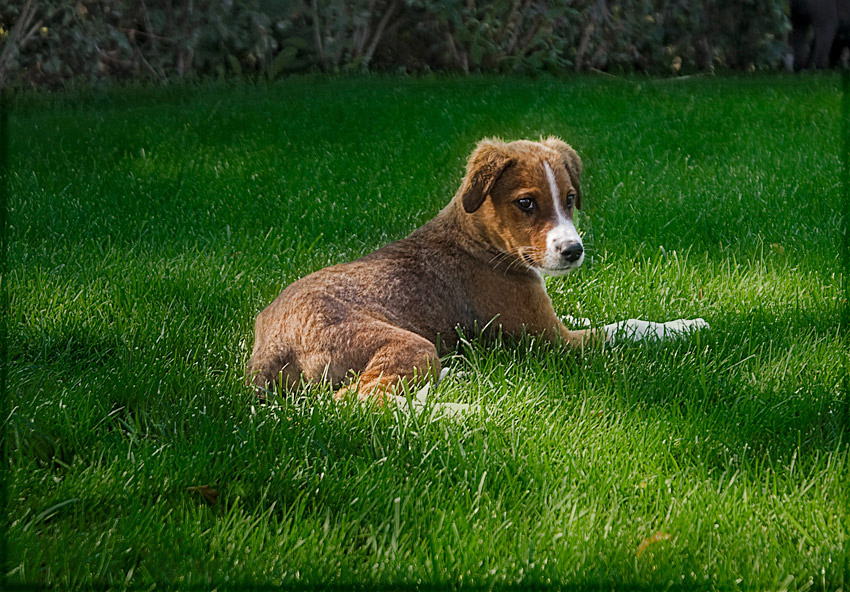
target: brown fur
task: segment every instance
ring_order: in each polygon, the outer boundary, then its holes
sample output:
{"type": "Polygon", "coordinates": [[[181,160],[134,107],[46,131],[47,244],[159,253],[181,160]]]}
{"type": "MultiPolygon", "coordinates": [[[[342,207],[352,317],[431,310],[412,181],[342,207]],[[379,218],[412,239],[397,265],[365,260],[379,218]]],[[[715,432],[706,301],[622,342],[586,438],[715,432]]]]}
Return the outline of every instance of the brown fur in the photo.
{"type": "Polygon", "coordinates": [[[550,163],[562,201],[570,193],[580,205],[579,177],[582,163],[573,149],[554,137],[541,142],[482,140],[469,159],[466,176],[453,200],[432,220],[408,236],[358,260],[323,269],[291,284],[256,318],[254,347],[247,370],[254,385],[265,389],[280,380],[288,389],[303,380],[310,382],[325,379],[340,387],[359,373],[355,387],[361,400],[371,394],[380,396],[403,380],[411,384],[437,376],[441,368],[436,343],[452,348],[457,343],[457,327],[469,332],[484,327],[514,336],[526,332],[578,346],[597,334],[590,331],[569,331],[557,318],[539,272],[529,264],[541,261],[546,234],[555,223],[551,193],[542,162],[550,163]],[[532,197],[540,208],[535,217],[528,216],[514,204],[522,196],[532,197]]]}

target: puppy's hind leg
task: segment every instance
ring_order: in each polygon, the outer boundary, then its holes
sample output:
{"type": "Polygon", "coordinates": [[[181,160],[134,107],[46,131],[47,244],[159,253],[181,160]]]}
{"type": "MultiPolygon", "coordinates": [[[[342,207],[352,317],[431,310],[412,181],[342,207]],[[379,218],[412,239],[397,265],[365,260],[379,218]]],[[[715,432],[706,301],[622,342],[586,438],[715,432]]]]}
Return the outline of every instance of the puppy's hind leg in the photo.
{"type": "Polygon", "coordinates": [[[434,344],[417,334],[401,329],[394,328],[385,335],[380,344],[372,354],[360,377],[357,389],[358,398],[362,401],[375,396],[380,402],[402,384],[411,387],[438,380],[441,370],[440,361],[434,344]]]}
{"type": "Polygon", "coordinates": [[[286,392],[297,387],[301,380],[302,369],[297,360],[294,351],[287,343],[282,333],[270,306],[260,313],[255,322],[255,340],[253,350],[246,369],[246,381],[249,385],[253,385],[258,395],[262,396],[275,389],[286,392]]]}
{"type": "Polygon", "coordinates": [[[253,385],[260,396],[272,391],[277,390],[284,393],[298,387],[301,380],[301,369],[296,363],[293,355],[287,355],[282,352],[261,352],[253,354],[248,363],[246,374],[248,384],[253,385]]]}

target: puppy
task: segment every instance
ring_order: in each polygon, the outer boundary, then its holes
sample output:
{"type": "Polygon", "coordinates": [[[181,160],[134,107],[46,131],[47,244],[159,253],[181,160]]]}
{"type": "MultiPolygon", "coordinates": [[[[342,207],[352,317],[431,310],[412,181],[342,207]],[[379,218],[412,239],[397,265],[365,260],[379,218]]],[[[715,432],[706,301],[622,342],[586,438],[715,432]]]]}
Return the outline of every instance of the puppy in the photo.
{"type": "MultiPolygon", "coordinates": [[[[623,335],[638,337],[649,335],[664,336],[669,327],[663,324],[630,321],[597,329],[570,330],[558,319],[544,285],[543,275],[563,275],[582,265],[585,251],[572,219],[575,209],[581,207],[581,159],[568,144],[552,136],[542,142],[481,140],[468,160],[466,174],[454,198],[435,218],[406,237],[358,260],[322,269],[289,285],[256,319],[254,349],[248,364],[248,376],[255,386],[266,390],[277,384],[289,389],[301,383],[327,380],[338,387],[337,398],[353,389],[361,400],[373,396],[383,399],[404,381],[410,386],[439,377],[441,368],[437,346],[451,348],[456,345],[458,328],[468,333],[481,329],[518,336],[524,332],[577,347],[623,335]]],[[[670,331],[702,326],[696,320],[669,326],[670,331]]]]}

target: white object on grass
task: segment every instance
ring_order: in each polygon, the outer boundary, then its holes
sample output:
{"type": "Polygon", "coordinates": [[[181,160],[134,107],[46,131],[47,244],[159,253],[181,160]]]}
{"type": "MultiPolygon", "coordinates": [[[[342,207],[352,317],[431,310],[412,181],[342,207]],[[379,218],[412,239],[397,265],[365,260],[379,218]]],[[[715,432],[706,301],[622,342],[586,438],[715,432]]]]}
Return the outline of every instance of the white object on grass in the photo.
{"type": "Polygon", "coordinates": [[[414,398],[408,399],[402,396],[396,395],[389,395],[390,398],[395,401],[397,410],[408,416],[412,414],[417,417],[429,406],[431,410],[429,421],[433,421],[444,417],[447,418],[459,417],[471,413],[476,413],[480,411],[480,405],[474,404],[455,403],[445,402],[435,402],[428,406],[425,399],[414,398]]]}
{"type": "MultiPolygon", "coordinates": [[[[398,410],[407,415],[413,414],[418,417],[426,407],[427,398],[430,392],[431,383],[429,382],[416,392],[414,396],[409,399],[399,395],[389,395],[395,402],[398,410]]],[[[444,402],[434,402],[431,406],[431,413],[429,421],[434,421],[435,419],[457,417],[470,413],[476,413],[480,411],[480,405],[444,402]]],[[[444,379],[449,372],[449,368],[442,368],[437,384],[444,379]]]]}

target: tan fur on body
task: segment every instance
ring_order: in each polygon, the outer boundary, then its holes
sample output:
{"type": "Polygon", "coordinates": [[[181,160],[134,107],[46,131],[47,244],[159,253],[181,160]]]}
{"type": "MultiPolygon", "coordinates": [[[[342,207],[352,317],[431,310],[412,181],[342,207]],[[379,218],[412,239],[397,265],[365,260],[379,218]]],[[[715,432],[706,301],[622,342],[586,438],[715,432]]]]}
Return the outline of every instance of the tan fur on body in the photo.
{"type": "Polygon", "coordinates": [[[567,245],[552,246],[552,228],[573,217],[571,203],[580,206],[580,159],[572,148],[554,137],[542,142],[483,140],[471,155],[464,180],[454,198],[435,218],[406,237],[358,260],[323,269],[291,284],[256,318],[254,348],[247,370],[254,385],[265,389],[279,381],[287,387],[325,379],[340,387],[359,373],[356,389],[361,399],[373,394],[379,396],[406,380],[409,384],[439,376],[440,365],[436,343],[452,348],[457,342],[457,327],[467,332],[484,327],[517,336],[525,332],[579,346],[597,332],[568,330],[556,316],[540,273],[562,274],[581,264],[581,260],[553,259],[553,249],[566,249],[567,245]],[[534,205],[533,213],[521,209],[530,199],[534,205]],[[557,204],[552,200],[553,179],[557,186],[557,204]]]}

